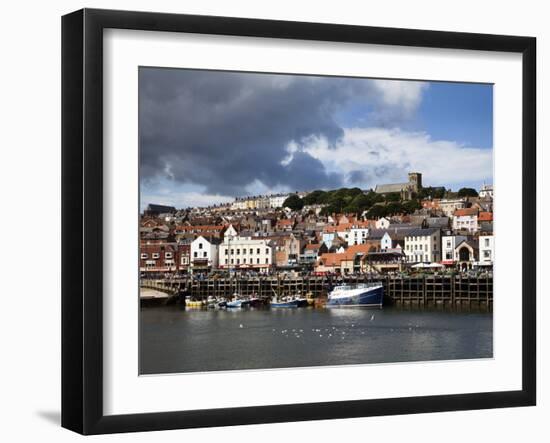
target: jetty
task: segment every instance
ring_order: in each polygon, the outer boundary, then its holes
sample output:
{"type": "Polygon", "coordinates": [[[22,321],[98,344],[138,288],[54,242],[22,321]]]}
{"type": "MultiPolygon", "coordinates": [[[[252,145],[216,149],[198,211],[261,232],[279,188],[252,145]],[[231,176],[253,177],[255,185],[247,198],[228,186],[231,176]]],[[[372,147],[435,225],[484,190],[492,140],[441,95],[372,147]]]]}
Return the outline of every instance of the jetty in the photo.
{"type": "Polygon", "coordinates": [[[431,306],[472,307],[493,308],[493,277],[489,275],[474,276],[459,275],[381,276],[358,275],[338,276],[278,276],[272,275],[252,277],[239,276],[215,278],[205,278],[141,279],[140,284],[141,288],[154,290],[166,294],[166,302],[173,302],[187,296],[199,301],[211,296],[218,298],[228,298],[237,293],[244,295],[254,294],[261,299],[269,299],[275,294],[310,294],[317,299],[325,298],[330,290],[336,285],[364,283],[378,281],[384,283],[384,304],[431,306]]]}

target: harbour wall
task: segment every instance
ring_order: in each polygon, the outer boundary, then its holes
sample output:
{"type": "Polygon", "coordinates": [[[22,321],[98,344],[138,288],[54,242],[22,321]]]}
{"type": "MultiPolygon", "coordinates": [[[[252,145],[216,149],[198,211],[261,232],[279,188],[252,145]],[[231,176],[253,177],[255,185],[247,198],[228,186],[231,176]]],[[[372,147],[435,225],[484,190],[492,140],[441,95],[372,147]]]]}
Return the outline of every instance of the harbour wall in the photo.
{"type": "Polygon", "coordinates": [[[141,281],[141,287],[162,291],[171,299],[184,296],[190,296],[194,299],[200,300],[212,296],[226,299],[236,293],[244,296],[254,294],[261,298],[270,298],[276,295],[297,294],[310,294],[316,298],[324,298],[333,287],[338,285],[374,282],[382,282],[384,286],[385,304],[410,305],[474,306],[492,308],[493,300],[493,278],[489,276],[472,277],[460,275],[451,275],[436,276],[432,275],[416,276],[387,276],[371,278],[367,275],[333,277],[328,276],[288,277],[272,276],[217,278],[201,279],[194,278],[153,280],[145,279],[141,281]]]}

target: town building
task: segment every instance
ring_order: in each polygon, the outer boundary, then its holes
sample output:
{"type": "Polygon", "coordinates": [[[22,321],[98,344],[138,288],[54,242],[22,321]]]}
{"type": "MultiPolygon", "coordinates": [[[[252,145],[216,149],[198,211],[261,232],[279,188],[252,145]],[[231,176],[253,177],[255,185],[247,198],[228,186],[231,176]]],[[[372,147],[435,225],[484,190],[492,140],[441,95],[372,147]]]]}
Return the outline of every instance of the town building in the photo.
{"type": "Polygon", "coordinates": [[[177,271],[178,267],[177,255],[178,249],[176,243],[157,243],[153,244],[141,244],[140,249],[140,272],[148,273],[148,274],[172,272],[177,271]]]}
{"type": "Polygon", "coordinates": [[[348,244],[351,245],[364,244],[368,238],[369,230],[368,223],[355,222],[357,223],[353,223],[349,231],[349,237],[348,244]]]}
{"type": "Polygon", "coordinates": [[[185,243],[178,243],[177,248],[177,258],[179,266],[178,267],[178,271],[184,274],[189,273],[189,269],[191,265],[191,242],[185,243]]]}
{"type": "Polygon", "coordinates": [[[198,236],[212,237],[221,238],[227,226],[219,225],[180,225],[175,228],[174,233],[176,237],[176,240],[178,240],[189,235],[198,236]]]}
{"type": "Polygon", "coordinates": [[[192,272],[206,272],[218,267],[218,251],[220,243],[220,239],[216,237],[204,237],[200,234],[196,239],[192,241],[190,248],[190,252],[191,268],[192,272]]]}
{"type": "Polygon", "coordinates": [[[443,235],[441,240],[442,258],[442,264],[449,266],[454,265],[455,261],[455,252],[457,245],[468,239],[463,235],[443,235]]]}
{"type": "Polygon", "coordinates": [[[455,261],[459,270],[463,271],[471,269],[476,265],[479,258],[479,244],[477,239],[468,239],[463,241],[459,243],[455,249],[455,261]]]}
{"type": "Polygon", "coordinates": [[[478,240],[479,246],[479,260],[478,265],[483,266],[492,266],[494,258],[494,235],[480,235],[478,240]]]}
{"type": "Polygon", "coordinates": [[[277,235],[273,235],[265,238],[271,241],[272,246],[275,250],[275,258],[274,263],[276,267],[280,267],[297,266],[301,250],[301,241],[294,234],[290,233],[291,234],[277,235]]]}
{"type": "Polygon", "coordinates": [[[270,195],[269,198],[269,207],[274,209],[278,208],[282,208],[283,206],[284,201],[289,197],[289,194],[276,194],[274,195],[270,195]]]}
{"type": "Polygon", "coordinates": [[[463,209],[467,207],[467,200],[460,198],[462,199],[443,199],[438,202],[438,208],[445,216],[449,217],[453,216],[454,212],[459,209],[463,209]]]}
{"type": "Polygon", "coordinates": [[[453,216],[453,229],[456,231],[466,231],[470,233],[475,233],[478,229],[478,212],[479,212],[477,208],[466,208],[462,209],[455,209],[453,216]]]}
{"type": "Polygon", "coordinates": [[[303,266],[309,267],[314,266],[317,261],[318,257],[323,254],[328,252],[327,246],[323,243],[311,243],[305,245],[299,259],[299,264],[303,266]]]}
{"type": "Polygon", "coordinates": [[[419,228],[408,232],[404,239],[405,241],[405,246],[404,250],[407,262],[412,263],[418,263],[422,262],[427,263],[435,263],[441,261],[441,231],[437,228],[426,228],[428,229],[419,228]]]}
{"type": "Polygon", "coordinates": [[[260,272],[267,272],[274,266],[275,260],[275,245],[269,238],[245,236],[237,236],[233,237],[226,237],[219,247],[219,265],[220,269],[236,270],[252,270],[260,272]]]}
{"type": "Polygon", "coordinates": [[[340,273],[343,275],[347,274],[364,272],[364,257],[371,251],[375,251],[378,249],[374,246],[369,244],[352,245],[343,252],[331,253],[324,253],[319,258],[314,272],[321,273],[340,273]]]}
{"type": "Polygon", "coordinates": [[[493,198],[493,185],[490,185],[484,184],[481,188],[478,194],[480,198],[493,198]]]}

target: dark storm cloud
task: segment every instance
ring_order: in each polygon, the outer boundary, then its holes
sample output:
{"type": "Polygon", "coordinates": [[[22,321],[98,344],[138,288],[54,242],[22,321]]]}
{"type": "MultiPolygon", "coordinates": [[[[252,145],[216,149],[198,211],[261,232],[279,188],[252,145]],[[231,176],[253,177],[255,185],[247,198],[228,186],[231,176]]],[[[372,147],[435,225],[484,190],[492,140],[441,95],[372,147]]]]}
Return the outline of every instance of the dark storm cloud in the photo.
{"type": "Polygon", "coordinates": [[[333,145],[344,133],[334,117],[335,113],[351,101],[360,99],[376,101],[371,82],[363,80],[312,77],[146,68],[141,68],[139,74],[139,117],[141,173],[144,180],[161,177],[169,177],[181,183],[204,185],[209,193],[228,195],[242,195],[245,186],[258,181],[271,188],[283,186],[298,190],[325,187],[334,187],[342,184],[343,176],[328,172],[320,161],[300,150],[300,143],[312,136],[324,137],[333,145]],[[288,163],[282,161],[288,157],[287,146],[293,140],[299,149],[288,163]]]}

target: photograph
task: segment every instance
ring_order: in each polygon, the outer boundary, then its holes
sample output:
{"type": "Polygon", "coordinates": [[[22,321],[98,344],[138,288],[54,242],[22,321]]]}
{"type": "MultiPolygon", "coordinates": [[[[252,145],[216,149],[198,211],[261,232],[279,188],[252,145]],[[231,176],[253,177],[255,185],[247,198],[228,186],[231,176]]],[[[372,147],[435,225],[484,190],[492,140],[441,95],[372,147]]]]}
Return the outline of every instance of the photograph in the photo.
{"type": "Polygon", "coordinates": [[[493,159],[493,84],[285,73],[232,71],[138,66],[139,198],[139,258],[139,375],[403,363],[493,358],[493,270],[495,266],[493,159]]]}

